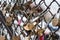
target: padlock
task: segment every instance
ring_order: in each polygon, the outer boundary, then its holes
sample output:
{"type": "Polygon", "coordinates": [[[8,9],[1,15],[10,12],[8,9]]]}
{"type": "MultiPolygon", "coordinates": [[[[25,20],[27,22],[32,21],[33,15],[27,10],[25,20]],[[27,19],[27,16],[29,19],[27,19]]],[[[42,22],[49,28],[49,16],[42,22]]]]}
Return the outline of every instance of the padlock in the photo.
{"type": "Polygon", "coordinates": [[[5,10],[8,11],[10,10],[11,4],[10,2],[8,6],[7,4],[5,10]]]}
{"type": "Polygon", "coordinates": [[[25,37],[25,40],[30,40],[30,39],[29,35],[28,37],[25,37]]]}
{"type": "Polygon", "coordinates": [[[44,31],[43,29],[38,29],[38,35],[41,36],[43,35],[44,31]]]}
{"type": "Polygon", "coordinates": [[[42,12],[44,10],[39,6],[40,7],[36,8],[37,13],[42,12]]]}
{"type": "Polygon", "coordinates": [[[42,29],[38,29],[38,38],[39,36],[38,40],[44,40],[44,30],[42,29]]]}
{"type": "Polygon", "coordinates": [[[2,5],[4,8],[7,4],[7,3],[5,0],[4,3],[2,5]]]}
{"type": "Polygon", "coordinates": [[[48,11],[44,16],[44,17],[47,23],[48,22],[51,20],[52,16],[48,11]]]}
{"type": "Polygon", "coordinates": [[[12,40],[20,40],[20,36],[18,35],[16,31],[16,28],[13,23],[12,28],[13,29],[12,36],[12,40]]]}
{"type": "Polygon", "coordinates": [[[24,21],[22,22],[24,22],[28,21],[27,20],[26,16],[25,18],[24,16],[22,20],[24,21]]]}
{"type": "Polygon", "coordinates": [[[34,2],[30,4],[31,9],[32,8],[36,6],[34,2]]]}
{"type": "Polygon", "coordinates": [[[18,20],[18,25],[22,24],[21,23],[21,20],[18,20]]]}
{"type": "Polygon", "coordinates": [[[1,36],[0,34],[0,40],[5,40],[5,36],[1,36]]]}
{"type": "Polygon", "coordinates": [[[7,26],[11,26],[13,18],[12,20],[12,17],[7,17],[6,20],[6,24],[7,26]]]}
{"type": "Polygon", "coordinates": [[[21,21],[21,17],[18,13],[17,18],[18,16],[18,25],[20,25],[22,20],[21,21]]]}
{"type": "Polygon", "coordinates": [[[60,19],[54,18],[52,21],[52,25],[55,26],[57,26],[59,21],[58,20],[60,19]]]}
{"type": "Polygon", "coordinates": [[[23,6],[22,6],[15,4],[12,9],[9,10],[12,11],[12,12],[16,10],[23,11],[24,10],[23,6]]]}
{"type": "Polygon", "coordinates": [[[23,34],[21,34],[20,37],[21,40],[25,40],[25,36],[24,38],[23,34]]]}
{"type": "Polygon", "coordinates": [[[30,3],[31,5],[32,1],[28,1],[28,2],[24,4],[24,5],[26,9],[30,8],[30,3]]]}
{"type": "Polygon", "coordinates": [[[51,36],[52,40],[58,40],[59,39],[59,35],[58,35],[54,33],[53,32],[51,36]]]}
{"type": "Polygon", "coordinates": [[[25,25],[24,28],[26,30],[30,30],[34,29],[36,24],[38,23],[35,22],[33,23],[27,23],[26,27],[25,25]]]}
{"type": "Polygon", "coordinates": [[[9,17],[9,14],[11,13],[6,13],[6,17],[9,17]]]}
{"type": "Polygon", "coordinates": [[[39,35],[39,40],[44,40],[44,35],[40,36],[39,35]]]}
{"type": "Polygon", "coordinates": [[[28,36],[32,35],[32,30],[35,28],[36,22],[32,23],[29,23],[25,26],[24,27],[25,31],[24,32],[25,36],[28,36]]]}
{"type": "Polygon", "coordinates": [[[3,33],[2,29],[2,25],[0,25],[0,40],[5,40],[5,36],[1,34],[3,33]]]}
{"type": "Polygon", "coordinates": [[[46,28],[44,32],[45,35],[48,35],[52,32],[48,29],[50,28],[46,28]]]}
{"type": "Polygon", "coordinates": [[[18,25],[18,23],[16,19],[14,21],[15,26],[16,25],[18,25]]]}
{"type": "Polygon", "coordinates": [[[12,36],[12,40],[20,40],[20,37],[18,36],[12,36]]]}
{"type": "Polygon", "coordinates": [[[9,14],[9,13],[5,16],[7,16],[6,19],[6,24],[7,26],[11,26],[12,22],[14,19],[14,14],[9,14]]]}

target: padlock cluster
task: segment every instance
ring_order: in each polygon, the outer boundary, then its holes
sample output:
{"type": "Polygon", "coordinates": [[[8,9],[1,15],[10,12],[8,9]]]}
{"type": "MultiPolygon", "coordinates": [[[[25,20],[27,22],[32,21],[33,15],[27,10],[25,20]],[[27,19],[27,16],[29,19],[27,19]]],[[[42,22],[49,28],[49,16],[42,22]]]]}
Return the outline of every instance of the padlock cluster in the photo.
{"type": "MultiPolygon", "coordinates": [[[[53,4],[51,4],[48,6],[46,5],[44,0],[41,0],[40,3],[37,4],[35,0],[6,0],[2,1],[2,0],[0,2],[0,40],[58,40],[60,36],[59,32],[60,28],[59,30],[60,26],[60,12],[55,13],[57,14],[52,14],[50,10],[50,6],[53,4]],[[42,4],[43,2],[47,7],[45,11],[44,8],[41,6],[42,4]]],[[[57,1],[53,0],[51,3],[55,2],[54,1],[58,3],[57,1]]],[[[60,10],[59,8],[58,11],[60,10]]]]}

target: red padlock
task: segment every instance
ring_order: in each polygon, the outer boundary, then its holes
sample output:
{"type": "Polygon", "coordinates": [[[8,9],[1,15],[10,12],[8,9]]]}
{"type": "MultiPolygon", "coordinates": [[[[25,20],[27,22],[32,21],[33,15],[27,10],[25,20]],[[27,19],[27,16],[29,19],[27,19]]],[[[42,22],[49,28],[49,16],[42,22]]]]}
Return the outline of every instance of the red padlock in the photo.
{"type": "Polygon", "coordinates": [[[44,35],[40,36],[39,35],[39,40],[44,40],[44,35]]]}

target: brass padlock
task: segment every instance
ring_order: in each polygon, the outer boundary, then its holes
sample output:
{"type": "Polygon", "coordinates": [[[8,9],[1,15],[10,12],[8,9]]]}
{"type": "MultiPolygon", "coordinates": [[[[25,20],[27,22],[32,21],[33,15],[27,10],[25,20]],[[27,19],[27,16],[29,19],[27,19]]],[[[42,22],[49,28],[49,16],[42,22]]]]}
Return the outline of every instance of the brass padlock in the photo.
{"type": "Polygon", "coordinates": [[[32,23],[27,23],[26,27],[25,25],[24,28],[26,30],[33,30],[31,29],[35,28],[36,22],[32,23]]]}
{"type": "Polygon", "coordinates": [[[44,30],[42,29],[38,29],[38,35],[41,36],[43,35],[44,30]]]}
{"type": "Polygon", "coordinates": [[[14,36],[13,35],[12,40],[20,40],[20,37],[18,36],[14,36]]]}
{"type": "Polygon", "coordinates": [[[7,26],[11,26],[11,23],[13,19],[12,17],[7,17],[6,20],[6,24],[7,26]]]}
{"type": "Polygon", "coordinates": [[[56,18],[55,17],[52,21],[53,26],[60,26],[60,19],[56,18]]]}

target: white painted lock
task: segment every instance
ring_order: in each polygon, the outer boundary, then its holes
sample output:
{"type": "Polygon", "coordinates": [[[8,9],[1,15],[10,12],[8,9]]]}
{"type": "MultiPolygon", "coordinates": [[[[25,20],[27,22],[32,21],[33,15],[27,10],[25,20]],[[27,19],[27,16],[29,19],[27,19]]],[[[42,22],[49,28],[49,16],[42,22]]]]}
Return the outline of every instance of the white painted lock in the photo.
{"type": "Polygon", "coordinates": [[[22,34],[20,36],[21,40],[25,40],[25,39],[22,34]]]}
{"type": "Polygon", "coordinates": [[[18,24],[17,20],[14,20],[14,24],[18,25],[16,24],[18,24]]]}
{"type": "Polygon", "coordinates": [[[30,40],[30,39],[29,35],[28,37],[25,37],[25,40],[30,40]]]}
{"type": "Polygon", "coordinates": [[[17,27],[17,31],[19,35],[21,31],[20,32],[20,27],[17,27]]]}
{"type": "Polygon", "coordinates": [[[36,25],[38,23],[34,22],[33,21],[33,25],[36,25]]]}
{"type": "Polygon", "coordinates": [[[6,36],[7,34],[7,30],[5,28],[3,32],[6,36]]]}
{"type": "Polygon", "coordinates": [[[6,17],[9,17],[9,13],[6,13],[6,17]]]}
{"type": "Polygon", "coordinates": [[[47,28],[44,33],[46,34],[50,34],[52,32],[47,28]]]}
{"type": "Polygon", "coordinates": [[[23,26],[24,24],[25,23],[21,22],[20,26],[23,26]]]}
{"type": "Polygon", "coordinates": [[[12,28],[14,31],[15,29],[14,24],[13,23],[12,28]]]}
{"type": "Polygon", "coordinates": [[[34,2],[31,4],[30,3],[31,8],[35,7],[36,6],[34,2]]]}
{"type": "Polygon", "coordinates": [[[21,16],[18,14],[17,16],[19,21],[21,18],[21,16]]]}
{"type": "Polygon", "coordinates": [[[15,31],[16,36],[18,36],[20,35],[16,32],[15,31]]]}
{"type": "Polygon", "coordinates": [[[29,21],[33,22],[35,21],[40,17],[35,17],[35,18],[29,21]]]}
{"type": "Polygon", "coordinates": [[[11,35],[7,34],[7,40],[10,40],[10,36],[11,35]]]}
{"type": "Polygon", "coordinates": [[[55,33],[58,34],[60,37],[60,29],[55,33]]]}
{"type": "Polygon", "coordinates": [[[27,21],[27,18],[25,17],[24,16],[22,20],[25,22],[27,21]]]}

